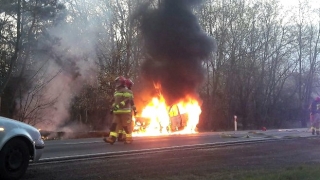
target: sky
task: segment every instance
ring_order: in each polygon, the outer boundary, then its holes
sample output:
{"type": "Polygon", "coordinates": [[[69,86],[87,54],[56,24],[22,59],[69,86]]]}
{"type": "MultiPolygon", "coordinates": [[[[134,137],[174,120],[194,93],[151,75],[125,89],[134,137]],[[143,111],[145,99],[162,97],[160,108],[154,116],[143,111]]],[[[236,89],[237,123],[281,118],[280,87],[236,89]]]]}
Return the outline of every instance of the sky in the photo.
{"type": "MultiPolygon", "coordinates": [[[[303,2],[307,1],[311,9],[319,9],[320,7],[320,5],[319,0],[279,0],[282,5],[284,6],[284,10],[287,11],[291,11],[297,13],[298,13],[298,9],[297,7],[299,6],[299,2],[303,3],[303,2]]],[[[319,17],[317,13],[313,12],[312,13],[308,19],[305,20],[308,21],[312,23],[317,25],[319,22],[319,17]]]]}
{"type": "MultiPolygon", "coordinates": [[[[291,6],[296,6],[300,3],[298,2],[301,1],[301,2],[305,0],[278,0],[283,4],[283,5],[289,8],[291,6]]],[[[318,1],[320,0],[308,0],[308,1],[312,7],[320,7],[320,3],[318,1]]]]}

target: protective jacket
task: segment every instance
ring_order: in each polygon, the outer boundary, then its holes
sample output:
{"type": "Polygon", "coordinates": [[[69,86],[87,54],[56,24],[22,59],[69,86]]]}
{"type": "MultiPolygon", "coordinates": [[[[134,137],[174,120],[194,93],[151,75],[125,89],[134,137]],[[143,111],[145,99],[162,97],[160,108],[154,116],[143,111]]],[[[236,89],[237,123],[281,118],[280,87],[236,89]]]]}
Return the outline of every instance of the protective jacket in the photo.
{"type": "Polygon", "coordinates": [[[131,103],[133,100],[133,95],[132,91],[124,87],[120,87],[122,88],[117,89],[114,94],[114,102],[112,106],[114,115],[115,114],[118,114],[131,113],[132,109],[132,107],[131,103]]]}
{"type": "Polygon", "coordinates": [[[311,105],[310,109],[311,113],[310,111],[311,115],[317,114],[315,113],[320,113],[320,101],[318,100],[314,100],[311,105]]]}
{"type": "Polygon", "coordinates": [[[314,136],[315,132],[317,135],[320,135],[320,99],[318,98],[312,102],[310,108],[310,120],[312,133],[314,136]]]}

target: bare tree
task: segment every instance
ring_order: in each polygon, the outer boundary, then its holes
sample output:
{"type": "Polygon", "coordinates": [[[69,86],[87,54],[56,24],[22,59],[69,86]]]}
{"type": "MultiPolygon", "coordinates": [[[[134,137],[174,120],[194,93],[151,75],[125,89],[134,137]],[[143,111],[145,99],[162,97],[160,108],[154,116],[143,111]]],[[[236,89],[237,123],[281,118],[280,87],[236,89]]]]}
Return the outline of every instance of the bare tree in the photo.
{"type": "Polygon", "coordinates": [[[17,0],[19,1],[9,2],[8,1],[4,2],[0,1],[2,5],[1,11],[1,25],[1,45],[0,43],[1,49],[0,48],[1,54],[1,62],[2,66],[1,70],[0,93],[0,112],[2,115],[2,97],[4,93],[6,87],[9,82],[15,67],[18,58],[18,54],[20,50],[21,46],[21,16],[22,10],[21,12],[22,0],[17,0]],[[2,12],[6,12],[6,7],[10,7],[13,6],[17,6],[16,11],[10,11],[3,14],[2,12]],[[16,19],[16,21],[12,21],[11,18],[16,19]]]}
{"type": "MultiPolygon", "coordinates": [[[[28,91],[30,87],[33,88],[32,82],[37,81],[33,79],[39,73],[46,62],[38,62],[37,56],[39,55],[39,52],[49,51],[50,47],[37,48],[40,41],[45,39],[46,33],[46,29],[55,22],[55,16],[63,7],[56,2],[50,1],[42,1],[44,2],[32,1],[19,0],[15,1],[7,1],[3,2],[4,6],[2,6],[1,12],[4,12],[2,16],[9,28],[1,29],[4,41],[1,44],[2,60],[5,68],[3,68],[0,91],[0,96],[4,95],[2,99],[5,105],[5,111],[2,111],[2,115],[12,117],[16,114],[21,114],[15,111],[23,109],[22,104],[17,102],[22,100],[24,93],[28,91]]],[[[43,99],[41,104],[50,104],[43,99]]],[[[38,103],[35,107],[42,108],[38,103]]],[[[19,116],[18,120],[24,121],[19,116]]]]}

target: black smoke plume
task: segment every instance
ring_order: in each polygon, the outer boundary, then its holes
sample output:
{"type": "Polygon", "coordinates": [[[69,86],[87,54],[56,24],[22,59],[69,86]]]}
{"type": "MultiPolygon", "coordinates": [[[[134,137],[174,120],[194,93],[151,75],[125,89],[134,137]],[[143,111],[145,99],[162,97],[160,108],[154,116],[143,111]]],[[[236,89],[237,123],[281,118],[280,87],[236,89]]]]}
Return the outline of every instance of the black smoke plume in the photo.
{"type": "Polygon", "coordinates": [[[197,19],[192,10],[193,6],[199,4],[201,0],[163,0],[157,9],[150,9],[147,5],[141,6],[135,17],[139,19],[140,24],[140,28],[145,45],[145,50],[147,54],[147,58],[141,68],[143,77],[148,81],[161,84],[161,91],[167,101],[168,104],[175,103],[188,95],[197,97],[197,88],[202,84],[204,77],[202,63],[216,48],[215,42],[213,38],[208,36],[202,29],[197,19]]]}

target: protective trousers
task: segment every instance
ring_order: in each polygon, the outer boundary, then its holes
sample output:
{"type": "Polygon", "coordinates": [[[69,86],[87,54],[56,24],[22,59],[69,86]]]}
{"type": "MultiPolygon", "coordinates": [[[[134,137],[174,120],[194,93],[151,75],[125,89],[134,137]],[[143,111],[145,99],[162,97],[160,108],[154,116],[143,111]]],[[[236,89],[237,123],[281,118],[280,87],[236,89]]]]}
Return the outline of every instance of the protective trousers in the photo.
{"type": "Polygon", "coordinates": [[[118,123],[117,122],[116,132],[119,132],[119,130],[124,130],[125,132],[125,144],[129,144],[132,143],[133,139],[132,138],[132,114],[130,113],[125,113],[123,114],[118,114],[115,117],[118,123]]]}
{"type": "MultiPolygon", "coordinates": [[[[126,134],[125,130],[121,129],[117,131],[118,132],[117,137],[118,141],[124,141],[126,137],[125,138],[126,134]]],[[[113,126],[109,129],[114,132],[115,131],[116,131],[117,121],[116,123],[117,118],[113,118],[112,124],[113,126]]],[[[114,134],[113,132],[114,136],[116,136],[115,132],[114,134]]]]}
{"type": "Polygon", "coordinates": [[[114,114],[114,117],[113,122],[110,129],[110,133],[109,137],[105,139],[105,142],[112,144],[114,144],[114,143],[118,137],[119,134],[117,133],[121,130],[124,130],[126,134],[125,140],[124,142],[125,144],[129,144],[132,143],[133,139],[132,138],[132,117],[131,113],[117,113],[119,114],[114,114]]]}
{"type": "Polygon", "coordinates": [[[314,135],[316,133],[318,136],[320,133],[320,115],[319,113],[315,113],[317,114],[310,115],[310,119],[311,125],[312,135],[314,135]]]}
{"type": "Polygon", "coordinates": [[[110,129],[110,133],[108,137],[109,138],[104,138],[104,141],[111,144],[114,144],[119,135],[119,131],[121,132],[122,131],[121,127],[118,128],[118,125],[121,124],[121,114],[114,114],[113,112],[113,119],[110,129]],[[120,130],[121,129],[121,131],[120,130]]]}

